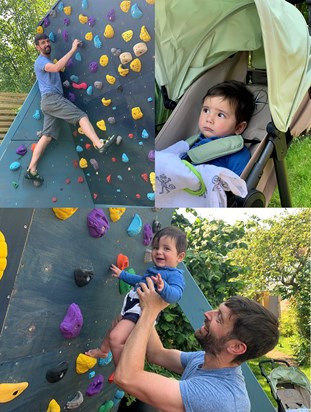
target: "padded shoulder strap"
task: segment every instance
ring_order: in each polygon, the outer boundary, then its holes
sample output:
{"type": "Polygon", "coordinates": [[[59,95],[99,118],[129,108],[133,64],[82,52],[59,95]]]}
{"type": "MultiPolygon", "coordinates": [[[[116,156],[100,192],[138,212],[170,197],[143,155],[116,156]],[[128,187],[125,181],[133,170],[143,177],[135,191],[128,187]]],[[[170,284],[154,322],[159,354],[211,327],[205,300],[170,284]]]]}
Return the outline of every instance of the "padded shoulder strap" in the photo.
{"type": "Polygon", "coordinates": [[[238,152],[244,147],[244,138],[240,135],[233,135],[222,138],[216,139],[210,142],[201,145],[191,149],[187,153],[193,164],[201,164],[220,157],[238,152]]]}

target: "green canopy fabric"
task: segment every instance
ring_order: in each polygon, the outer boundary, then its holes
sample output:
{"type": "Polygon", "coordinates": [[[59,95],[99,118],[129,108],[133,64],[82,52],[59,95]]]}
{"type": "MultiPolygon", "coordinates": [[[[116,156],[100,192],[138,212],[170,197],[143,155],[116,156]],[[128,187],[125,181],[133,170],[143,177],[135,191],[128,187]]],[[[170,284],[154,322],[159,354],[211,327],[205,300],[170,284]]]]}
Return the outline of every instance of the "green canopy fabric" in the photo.
{"type": "Polygon", "coordinates": [[[277,385],[279,384],[290,383],[294,385],[297,385],[305,389],[311,394],[310,384],[305,374],[295,367],[279,366],[271,371],[269,376],[272,390],[276,399],[278,396],[277,389],[278,391],[277,385]]]}
{"type": "Polygon", "coordinates": [[[201,74],[225,60],[233,54],[239,51],[259,51],[264,45],[268,82],[268,91],[271,114],[277,128],[282,131],[286,131],[299,105],[311,84],[311,60],[310,39],[306,22],[301,14],[295,7],[283,0],[169,0],[157,0],[155,25],[156,29],[156,54],[155,73],[157,84],[166,87],[170,98],[176,101],[183,95],[185,91],[201,74]]]}

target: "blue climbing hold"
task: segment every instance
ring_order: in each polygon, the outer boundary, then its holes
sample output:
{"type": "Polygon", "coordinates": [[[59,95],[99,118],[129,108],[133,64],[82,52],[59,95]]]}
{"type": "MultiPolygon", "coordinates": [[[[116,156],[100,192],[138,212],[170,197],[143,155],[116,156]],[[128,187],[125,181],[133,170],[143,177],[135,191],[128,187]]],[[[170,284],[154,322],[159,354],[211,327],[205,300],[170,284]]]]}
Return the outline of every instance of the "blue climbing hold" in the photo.
{"type": "Polygon", "coordinates": [[[33,118],[37,120],[40,120],[41,118],[41,114],[39,109],[37,109],[33,115],[33,118]]]}
{"type": "Polygon", "coordinates": [[[100,48],[102,47],[102,43],[98,35],[97,34],[94,38],[94,45],[96,48],[100,48]]]}
{"type": "Polygon", "coordinates": [[[122,162],[127,163],[129,162],[129,160],[128,156],[124,153],[122,155],[122,162]]]}
{"type": "Polygon", "coordinates": [[[79,145],[76,146],[76,150],[79,154],[80,153],[83,151],[83,148],[79,145]]]}
{"type": "Polygon", "coordinates": [[[90,379],[94,378],[95,374],[95,371],[90,371],[88,375],[89,380],[90,379]]]}
{"type": "Polygon", "coordinates": [[[82,58],[80,52],[77,52],[75,55],[75,60],[81,62],[82,60],[82,58]]]}
{"type": "Polygon", "coordinates": [[[54,43],[55,41],[55,36],[53,32],[50,32],[49,35],[49,40],[54,43]]]}
{"type": "Polygon", "coordinates": [[[77,83],[79,82],[79,77],[75,75],[71,75],[70,78],[71,81],[77,83]]]}
{"type": "Polygon", "coordinates": [[[83,9],[87,9],[88,7],[88,1],[86,0],[82,0],[82,7],[83,9]]]}
{"type": "Polygon", "coordinates": [[[136,3],[131,7],[131,13],[132,17],[138,19],[142,17],[143,15],[142,11],[141,11],[136,3]]]}
{"type": "Polygon", "coordinates": [[[135,236],[141,232],[143,224],[141,219],[139,215],[137,214],[135,214],[127,230],[128,235],[131,237],[135,236]]]}
{"type": "Polygon", "coordinates": [[[64,3],[61,1],[58,5],[58,9],[59,11],[63,11],[64,7],[64,3]]]}
{"type": "Polygon", "coordinates": [[[152,97],[148,97],[147,100],[148,102],[152,102],[153,100],[153,98],[152,97]]]}
{"type": "Polygon", "coordinates": [[[105,358],[99,358],[98,361],[98,365],[100,366],[104,366],[109,364],[112,360],[112,353],[110,352],[108,352],[108,356],[105,358]]]}
{"type": "Polygon", "coordinates": [[[87,94],[91,96],[93,93],[93,87],[91,86],[90,85],[87,89],[87,94]]]}
{"type": "Polygon", "coordinates": [[[148,139],[149,137],[149,135],[146,129],[143,129],[141,136],[143,139],[148,139]]]}
{"type": "Polygon", "coordinates": [[[10,168],[9,166],[10,170],[14,171],[19,169],[21,165],[19,162],[15,161],[16,162],[11,163],[10,168]]]}
{"type": "Polygon", "coordinates": [[[153,193],[149,193],[148,192],[147,197],[149,200],[154,201],[155,199],[155,194],[153,193]]]}
{"type": "Polygon", "coordinates": [[[113,401],[114,405],[117,405],[120,401],[125,395],[125,392],[119,389],[117,389],[115,393],[113,401]]]}
{"type": "Polygon", "coordinates": [[[122,181],[123,179],[121,175],[117,175],[118,180],[122,181]]]}

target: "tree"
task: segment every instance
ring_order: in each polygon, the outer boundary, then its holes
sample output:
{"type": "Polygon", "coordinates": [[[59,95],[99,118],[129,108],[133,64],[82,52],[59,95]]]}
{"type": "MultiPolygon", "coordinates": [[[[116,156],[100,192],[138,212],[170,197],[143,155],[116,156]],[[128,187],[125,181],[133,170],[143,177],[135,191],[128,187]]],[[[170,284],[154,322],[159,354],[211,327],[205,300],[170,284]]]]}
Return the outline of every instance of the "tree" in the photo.
{"type": "Polygon", "coordinates": [[[0,4],[0,41],[1,45],[0,52],[0,91],[23,92],[28,92],[35,80],[33,72],[33,66],[37,53],[33,44],[33,39],[36,33],[36,28],[47,12],[55,2],[54,0],[2,0],[0,4]]]}

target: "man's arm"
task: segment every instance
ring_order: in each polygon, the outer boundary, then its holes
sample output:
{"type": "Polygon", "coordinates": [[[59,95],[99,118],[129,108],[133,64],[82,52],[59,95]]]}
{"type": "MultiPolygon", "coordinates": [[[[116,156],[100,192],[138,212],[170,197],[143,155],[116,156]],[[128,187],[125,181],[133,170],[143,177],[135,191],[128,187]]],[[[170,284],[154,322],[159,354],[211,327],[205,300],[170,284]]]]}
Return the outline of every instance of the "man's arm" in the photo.
{"type": "MultiPolygon", "coordinates": [[[[158,348],[155,352],[159,354],[159,339],[155,337],[153,330],[153,325],[159,312],[169,305],[156,293],[152,280],[148,278],[146,280],[147,284],[141,283],[141,289],[136,290],[140,297],[140,302],[142,309],[142,314],[135,327],[126,342],[114,375],[114,380],[116,384],[132,395],[164,412],[185,412],[178,381],[153,373],[144,371],[144,365],[147,347],[149,339],[152,333],[152,339],[150,343],[152,352],[152,347],[158,348]]],[[[178,351],[173,351],[176,363],[178,351]]]]}
{"type": "Polygon", "coordinates": [[[81,43],[81,41],[77,39],[75,39],[72,44],[72,47],[70,51],[54,64],[55,63],[47,63],[44,68],[45,72],[58,72],[62,70],[65,67],[69,60],[76,51],[78,47],[81,43]]]}

